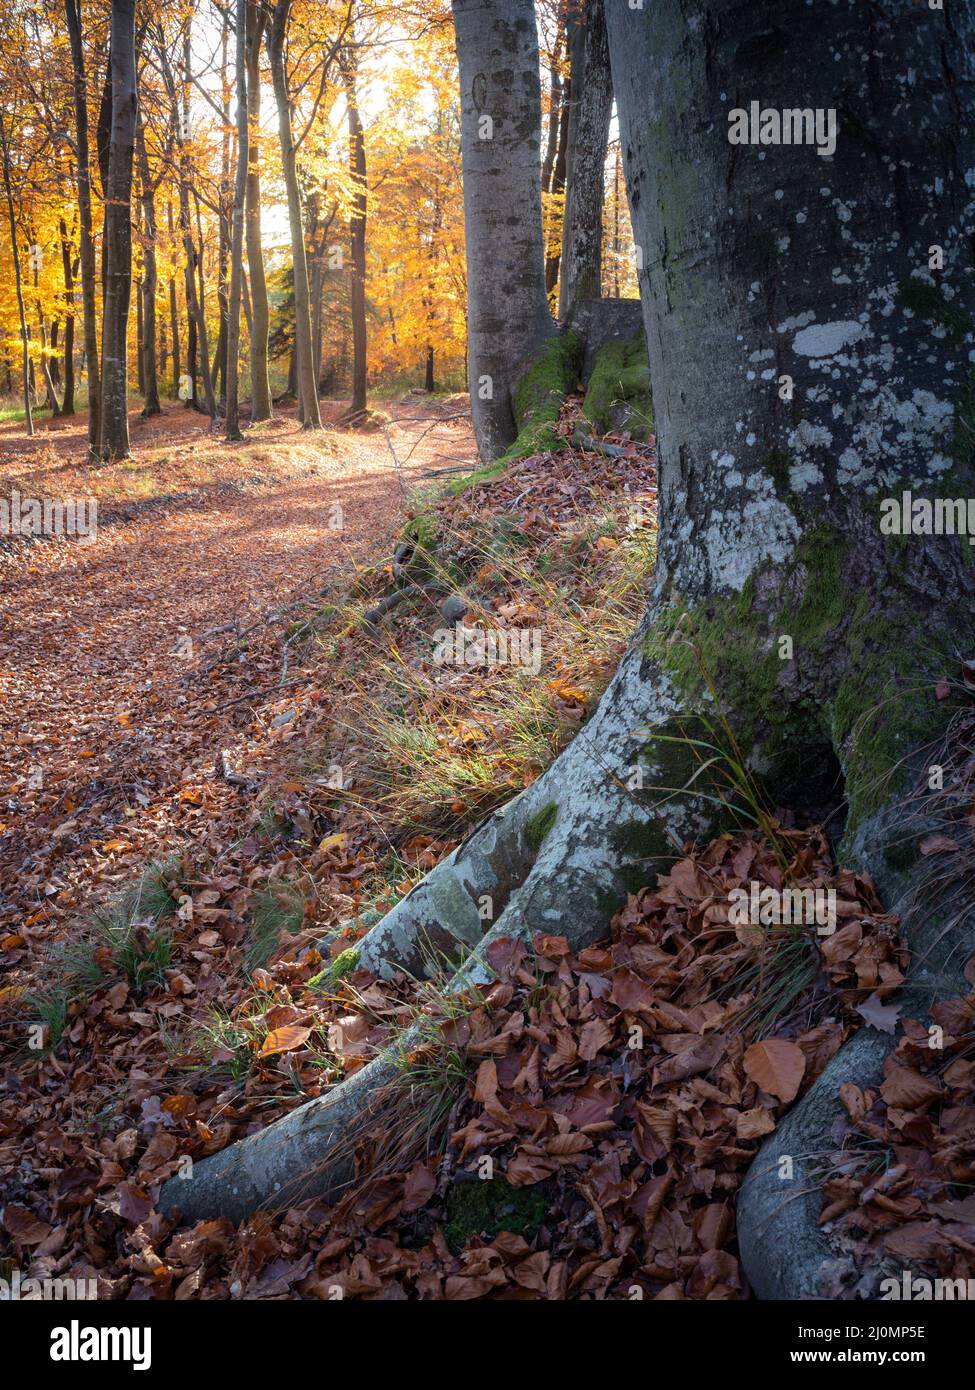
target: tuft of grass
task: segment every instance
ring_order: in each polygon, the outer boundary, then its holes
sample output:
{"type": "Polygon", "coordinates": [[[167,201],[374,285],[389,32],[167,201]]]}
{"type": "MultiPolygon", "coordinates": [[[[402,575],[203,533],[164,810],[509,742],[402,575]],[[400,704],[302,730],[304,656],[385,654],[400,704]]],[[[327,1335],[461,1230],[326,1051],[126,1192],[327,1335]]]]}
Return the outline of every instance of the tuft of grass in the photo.
{"type": "Polygon", "coordinates": [[[270,960],[283,933],[295,935],[301,930],[305,917],[306,898],[294,884],[280,882],[256,895],[246,936],[246,962],[249,972],[262,967],[270,960]]]}

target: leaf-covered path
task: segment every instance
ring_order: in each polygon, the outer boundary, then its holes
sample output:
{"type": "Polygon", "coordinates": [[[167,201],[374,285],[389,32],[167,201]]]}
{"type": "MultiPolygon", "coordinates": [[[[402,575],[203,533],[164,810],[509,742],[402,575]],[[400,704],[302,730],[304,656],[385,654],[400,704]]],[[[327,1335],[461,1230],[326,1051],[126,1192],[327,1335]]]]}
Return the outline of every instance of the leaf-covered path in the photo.
{"type": "Polygon", "coordinates": [[[0,432],[0,486],[25,498],[98,497],[98,529],[94,543],[0,541],[0,778],[5,791],[0,830],[0,921],[6,931],[44,932],[59,919],[77,912],[83,894],[131,878],[133,863],[165,851],[183,831],[240,797],[219,775],[218,758],[233,743],[245,715],[297,679],[288,664],[287,625],[313,602],[326,581],[383,559],[406,511],[407,491],[425,471],[470,456],[469,432],[456,407],[412,399],[387,406],[393,422],[387,431],[355,435],[336,426],[321,435],[305,435],[290,417],[249,432],[245,444],[232,448],[209,436],[201,417],[171,405],[159,421],[133,421],[134,462],[91,471],[84,464],[83,422],[27,440],[20,425],[0,432]]]}

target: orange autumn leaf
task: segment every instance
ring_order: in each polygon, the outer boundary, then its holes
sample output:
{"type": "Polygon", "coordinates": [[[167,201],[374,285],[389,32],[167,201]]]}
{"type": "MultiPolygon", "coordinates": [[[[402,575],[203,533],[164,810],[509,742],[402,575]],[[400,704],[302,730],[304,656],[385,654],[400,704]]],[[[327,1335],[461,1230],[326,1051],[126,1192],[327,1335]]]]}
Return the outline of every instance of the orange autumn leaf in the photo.
{"type": "Polygon", "coordinates": [[[745,1072],[763,1090],[787,1103],[795,1098],[807,1065],[805,1055],[797,1045],[784,1039],[774,1038],[752,1044],[745,1052],[743,1062],[745,1072]]]}
{"type": "Polygon", "coordinates": [[[274,1030],[266,1036],[260,1051],[260,1056],[265,1057],[279,1053],[295,1050],[303,1046],[311,1034],[312,1028],[294,1025],[289,1025],[274,1030]]]}

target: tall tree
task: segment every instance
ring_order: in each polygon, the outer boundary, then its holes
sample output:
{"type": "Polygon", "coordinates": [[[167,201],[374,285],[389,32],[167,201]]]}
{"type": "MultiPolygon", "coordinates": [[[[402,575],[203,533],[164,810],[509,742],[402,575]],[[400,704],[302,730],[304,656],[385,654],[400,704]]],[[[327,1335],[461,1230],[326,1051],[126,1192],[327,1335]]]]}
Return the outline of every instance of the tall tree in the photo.
{"type": "Polygon", "coordinates": [[[213,423],[218,416],[210,367],[201,260],[203,251],[202,235],[198,244],[194,241],[190,199],[192,172],[190,152],[190,91],[193,79],[191,30],[192,12],[183,17],[179,43],[181,54],[178,81],[161,25],[157,25],[156,46],[160,67],[170,104],[171,142],[177,153],[177,186],[179,206],[179,225],[184,253],[184,280],[188,325],[188,371],[192,385],[191,403],[196,406],[196,366],[198,360],[204,388],[205,409],[213,423]]]}
{"type": "Polygon", "coordinates": [[[517,435],[511,392],[520,374],[541,343],[555,331],[546,298],[542,229],[540,169],[540,86],[533,0],[510,0],[501,14],[497,5],[476,0],[453,0],[460,77],[462,153],[469,297],[469,351],[472,411],[479,451],[486,460],[499,456],[517,435]]]}
{"type": "Polygon", "coordinates": [[[351,294],[350,298],[353,333],[353,388],[350,412],[352,417],[364,414],[367,404],[366,247],[368,190],[365,138],[357,91],[357,56],[353,31],[348,45],[342,49],[340,64],[346,97],[349,134],[349,163],[354,189],[350,227],[351,249],[351,294]]]}
{"type": "Polygon", "coordinates": [[[4,112],[0,106],[0,145],[11,249],[14,265],[15,287],[19,315],[22,352],[22,385],[27,433],[32,436],[34,432],[31,404],[29,337],[26,316],[18,244],[17,225],[11,185],[11,165],[9,139],[4,112]]]}
{"type": "Polygon", "coordinates": [[[240,440],[241,436],[239,424],[239,360],[241,305],[243,285],[243,248],[246,187],[248,175],[248,119],[246,53],[246,0],[236,0],[237,163],[233,203],[231,257],[231,272],[228,309],[226,396],[227,401],[226,434],[228,441],[240,440]]]}
{"type": "Polygon", "coordinates": [[[101,391],[96,311],[96,276],[95,249],[92,216],[90,159],[86,77],[81,18],[81,0],[64,0],[72,63],[72,80],[75,123],[75,164],[79,217],[79,255],[81,279],[85,361],[88,383],[88,444],[90,453],[97,452],[100,440],[101,391]]]}
{"type": "Polygon", "coordinates": [[[613,96],[605,13],[605,0],[584,0],[578,12],[569,15],[572,97],[569,110],[566,185],[561,259],[559,269],[559,319],[565,321],[578,300],[600,297],[602,229],[606,154],[613,96]]]}
{"type": "Polygon", "coordinates": [[[105,289],[101,377],[102,400],[100,454],[107,460],[129,456],[128,413],[128,325],[132,273],[131,206],[133,161],[137,108],[134,16],[135,0],[112,0],[110,62],[111,79],[111,119],[106,187],[105,243],[105,289]]]}
{"type": "Polygon", "coordinates": [[[310,293],[301,195],[299,187],[286,62],[286,40],[292,0],[274,0],[266,40],[277,110],[283,174],[287,195],[294,279],[295,331],[298,381],[304,429],[322,428],[312,346],[310,293]]]}
{"type": "Polygon", "coordinates": [[[142,309],[142,388],[144,395],[143,416],[148,417],[161,413],[158,384],[156,334],[156,299],[158,283],[156,248],[157,232],[155,206],[155,187],[150,164],[144,124],[140,116],[137,125],[137,138],[142,226],[143,275],[140,289],[142,309]]]}
{"type": "Polygon", "coordinates": [[[61,249],[65,304],[65,332],[63,350],[63,372],[64,388],[61,409],[64,416],[72,416],[75,412],[75,380],[74,357],[75,331],[75,291],[74,270],[72,262],[73,252],[65,219],[61,217],[58,223],[61,249]]]}
{"type": "Polygon", "coordinates": [[[246,0],[246,70],[248,125],[248,151],[245,228],[251,300],[250,345],[251,391],[251,422],[269,419],[272,413],[268,366],[268,342],[270,314],[261,235],[260,132],[260,53],[265,21],[264,7],[256,0],[246,0]]]}

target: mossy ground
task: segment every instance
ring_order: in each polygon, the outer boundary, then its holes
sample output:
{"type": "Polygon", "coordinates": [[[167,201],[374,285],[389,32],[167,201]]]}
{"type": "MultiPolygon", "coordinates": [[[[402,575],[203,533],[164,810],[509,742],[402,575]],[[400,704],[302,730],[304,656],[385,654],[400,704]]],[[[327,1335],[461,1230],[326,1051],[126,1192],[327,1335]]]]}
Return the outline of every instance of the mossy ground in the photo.
{"type": "Polygon", "coordinates": [[[528,1237],[537,1230],[549,1209],[551,1199],[540,1186],[515,1188],[500,1177],[487,1180],[455,1182],[447,1194],[447,1221],[444,1232],[448,1248],[456,1255],[470,1238],[482,1235],[490,1238],[503,1231],[528,1237]]]}
{"type": "Polygon", "coordinates": [[[582,413],[599,434],[612,430],[616,408],[625,405],[627,418],[625,427],[634,438],[645,439],[653,430],[653,410],[646,340],[644,333],[632,339],[607,343],[598,354],[587,386],[582,413]]]}

